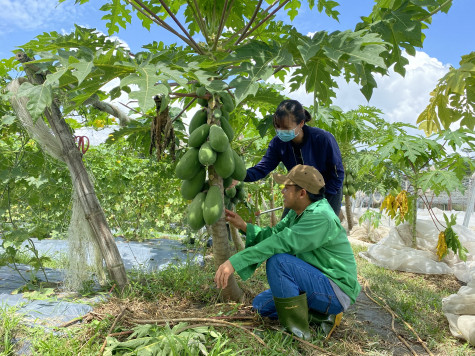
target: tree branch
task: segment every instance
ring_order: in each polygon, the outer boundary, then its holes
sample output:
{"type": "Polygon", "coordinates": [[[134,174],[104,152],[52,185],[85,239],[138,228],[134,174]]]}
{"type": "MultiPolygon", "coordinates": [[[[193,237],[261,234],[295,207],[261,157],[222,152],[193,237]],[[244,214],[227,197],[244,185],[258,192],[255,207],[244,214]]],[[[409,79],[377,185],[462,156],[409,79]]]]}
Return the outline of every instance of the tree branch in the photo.
{"type": "MultiPolygon", "coordinates": [[[[234,38],[248,29],[252,23],[250,24],[245,26],[245,27],[238,31],[234,34],[226,41],[224,45],[228,45],[234,38]]],[[[279,0],[277,0],[273,3],[263,11],[263,14],[267,13],[273,6],[279,2],[279,0]]],[[[253,22],[255,20],[255,16],[254,18],[253,22]]],[[[256,15],[257,17],[257,12],[256,15]]]]}
{"type": "Polygon", "coordinates": [[[441,11],[442,8],[452,2],[454,0],[447,0],[441,5],[437,8],[428,14],[428,15],[418,21],[424,21],[432,16],[438,12],[441,11]]]}
{"type": "Polygon", "coordinates": [[[169,8],[165,3],[163,0],[159,0],[159,1],[165,9],[175,22],[188,38],[194,46],[192,46],[199,54],[203,54],[203,52],[201,49],[188,32],[182,25],[180,22],[169,8]]]}
{"type": "Polygon", "coordinates": [[[193,11],[193,15],[195,18],[204,36],[207,43],[210,41],[208,36],[207,27],[203,20],[203,18],[200,11],[197,3],[196,0],[193,0],[194,6],[194,8],[192,5],[190,1],[191,0],[187,0],[188,5],[193,11]]]}
{"type": "MultiPolygon", "coordinates": [[[[281,4],[272,12],[262,20],[251,30],[243,37],[243,39],[248,37],[257,29],[262,25],[271,17],[284,6],[291,0],[286,0],[281,4]]],[[[238,43],[241,41],[237,42],[238,43]]]]}
{"type": "Polygon", "coordinates": [[[245,36],[250,27],[254,22],[255,20],[262,3],[263,0],[259,0],[259,2],[257,5],[255,10],[248,23],[245,27],[241,35],[235,43],[234,45],[237,45],[245,36]]]}
{"type": "Polygon", "coordinates": [[[224,23],[225,23],[228,17],[232,7],[234,0],[231,0],[231,4],[229,6],[229,11],[226,11],[228,7],[228,0],[225,0],[225,2],[222,13],[218,29],[213,46],[213,50],[216,50],[219,39],[220,36],[224,27],[224,23]]]}
{"type": "Polygon", "coordinates": [[[126,1],[134,7],[134,8],[160,26],[161,26],[178,37],[196,51],[199,52],[200,50],[194,46],[192,42],[191,42],[185,37],[180,34],[160,18],[144,4],[139,0],[132,0],[138,4],[133,4],[131,0],[126,1]]]}

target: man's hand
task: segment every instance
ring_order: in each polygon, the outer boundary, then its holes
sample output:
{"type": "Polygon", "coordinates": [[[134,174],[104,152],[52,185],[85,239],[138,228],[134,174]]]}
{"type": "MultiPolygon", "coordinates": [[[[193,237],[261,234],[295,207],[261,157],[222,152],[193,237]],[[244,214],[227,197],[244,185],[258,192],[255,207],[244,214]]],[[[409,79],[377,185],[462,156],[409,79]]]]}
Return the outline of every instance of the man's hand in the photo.
{"type": "Polygon", "coordinates": [[[215,276],[214,280],[218,288],[223,289],[227,287],[229,277],[233,274],[235,270],[230,261],[228,260],[219,266],[219,267],[215,275],[215,276]]]}
{"type": "Polygon", "coordinates": [[[245,234],[247,230],[247,225],[245,221],[236,213],[227,209],[225,209],[225,217],[227,221],[240,230],[242,230],[245,234]]]}

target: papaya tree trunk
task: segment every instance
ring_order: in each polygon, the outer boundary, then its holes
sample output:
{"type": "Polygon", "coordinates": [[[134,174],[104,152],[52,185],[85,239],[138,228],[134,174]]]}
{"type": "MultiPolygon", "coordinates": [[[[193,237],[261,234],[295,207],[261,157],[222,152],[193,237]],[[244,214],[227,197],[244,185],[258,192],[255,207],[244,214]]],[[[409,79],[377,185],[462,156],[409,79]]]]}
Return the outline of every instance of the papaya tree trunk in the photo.
{"type": "MultiPolygon", "coordinates": [[[[124,265],[121,257],[112,235],[103,211],[95,192],[93,185],[88,175],[82,160],[82,154],[78,149],[67,124],[63,118],[56,100],[53,100],[51,107],[46,109],[44,113],[53,132],[60,144],[61,150],[61,156],[67,165],[80,202],[88,222],[93,232],[111,279],[122,289],[127,283],[127,278],[124,265]]],[[[23,54],[16,57],[23,63],[30,82],[36,85],[41,85],[44,81],[44,77],[37,74],[29,70],[27,62],[32,60],[23,54]]]]}
{"type": "MultiPolygon", "coordinates": [[[[223,210],[223,214],[217,222],[208,227],[213,240],[213,252],[216,271],[220,265],[229,259],[230,255],[230,247],[228,237],[228,232],[223,210]]],[[[222,290],[221,297],[224,301],[230,301],[241,302],[244,294],[238,285],[233,273],[229,278],[227,287],[222,290]]],[[[208,168],[208,176],[210,184],[219,186],[221,193],[222,199],[224,199],[223,179],[215,172],[213,165],[208,168]]]]}
{"type": "Polygon", "coordinates": [[[237,252],[242,251],[245,247],[244,243],[241,237],[240,236],[237,228],[230,224],[229,224],[231,236],[235,247],[237,252]]]}
{"type": "Polygon", "coordinates": [[[349,195],[345,195],[345,207],[347,219],[348,227],[348,233],[350,233],[353,227],[353,218],[351,208],[351,200],[349,195]]]}

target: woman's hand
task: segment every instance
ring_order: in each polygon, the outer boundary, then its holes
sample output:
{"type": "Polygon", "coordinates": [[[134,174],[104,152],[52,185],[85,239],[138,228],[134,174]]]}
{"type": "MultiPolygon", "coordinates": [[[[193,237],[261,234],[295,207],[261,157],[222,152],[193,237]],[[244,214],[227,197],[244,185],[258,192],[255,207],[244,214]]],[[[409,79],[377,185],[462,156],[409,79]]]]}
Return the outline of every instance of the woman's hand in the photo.
{"type": "Polygon", "coordinates": [[[245,233],[247,229],[247,225],[245,221],[236,213],[227,209],[225,209],[225,216],[226,220],[232,224],[234,226],[245,233]]]}
{"type": "Polygon", "coordinates": [[[228,260],[219,266],[219,267],[215,275],[215,276],[214,280],[218,288],[223,289],[227,287],[229,277],[233,274],[235,270],[229,260],[228,260]]]}

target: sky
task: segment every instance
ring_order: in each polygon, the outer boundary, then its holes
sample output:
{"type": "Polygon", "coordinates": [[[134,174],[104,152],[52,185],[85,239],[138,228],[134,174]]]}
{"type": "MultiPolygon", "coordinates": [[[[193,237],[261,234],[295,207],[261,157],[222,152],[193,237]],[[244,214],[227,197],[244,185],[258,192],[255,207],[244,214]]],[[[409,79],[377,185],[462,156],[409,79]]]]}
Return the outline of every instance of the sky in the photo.
{"type": "MultiPolygon", "coordinates": [[[[429,94],[435,87],[439,78],[443,76],[451,66],[458,67],[462,55],[475,51],[475,27],[472,22],[475,11],[475,0],[455,0],[448,14],[440,13],[433,16],[431,26],[425,32],[426,38],[422,49],[417,49],[416,57],[408,56],[407,76],[403,77],[392,71],[389,76],[377,77],[378,87],[374,91],[371,99],[368,103],[355,83],[348,84],[342,79],[337,79],[339,86],[334,104],[340,107],[345,111],[355,109],[360,105],[371,105],[383,110],[385,119],[390,122],[407,122],[415,125],[417,117],[429,103],[429,94]]],[[[0,0],[0,59],[12,56],[12,51],[41,33],[53,31],[60,33],[67,33],[73,30],[75,24],[91,28],[107,33],[106,22],[100,19],[105,13],[98,9],[107,1],[93,0],[84,5],[76,5],[74,0],[67,0],[60,4],[55,0],[0,0]]],[[[369,14],[374,3],[372,0],[340,0],[338,10],[340,14],[339,22],[318,13],[316,9],[310,10],[304,5],[292,23],[301,33],[309,34],[322,30],[329,31],[352,29],[361,17],[369,14]]],[[[128,45],[132,52],[140,51],[141,46],[153,41],[176,42],[176,38],[165,30],[153,24],[150,32],[143,28],[138,20],[134,17],[126,30],[121,30],[116,36],[128,45]]],[[[313,95],[301,90],[287,94],[292,98],[299,100],[305,105],[311,105],[313,95]]],[[[277,19],[286,20],[286,16],[280,14],[277,19]]]]}

